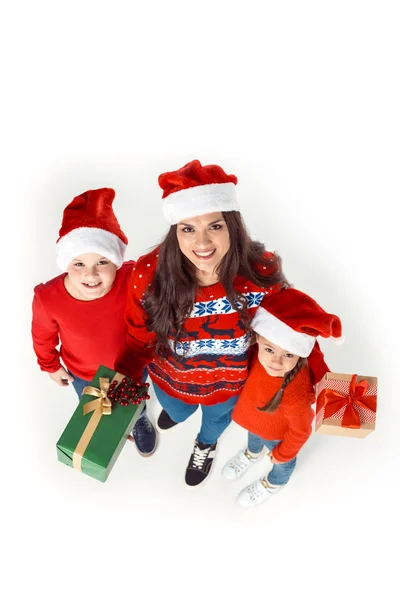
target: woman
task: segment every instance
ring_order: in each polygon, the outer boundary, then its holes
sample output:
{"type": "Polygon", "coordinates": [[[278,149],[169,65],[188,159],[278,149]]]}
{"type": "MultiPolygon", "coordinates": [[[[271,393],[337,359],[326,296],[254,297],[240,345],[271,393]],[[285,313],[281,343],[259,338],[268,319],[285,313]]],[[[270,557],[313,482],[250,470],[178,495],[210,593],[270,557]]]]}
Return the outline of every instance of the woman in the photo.
{"type": "Polygon", "coordinates": [[[158,420],[159,429],[168,429],[184,421],[201,406],[202,421],[186,471],[185,480],[190,487],[204,482],[210,472],[218,439],[231,421],[231,414],[247,376],[250,340],[249,324],[264,295],[277,293],[288,285],[282,273],[278,256],[265,250],[263,244],[251,240],[242,221],[236,196],[236,176],[226,174],[221,167],[214,165],[203,166],[196,159],[178,170],[160,175],[159,184],[163,190],[164,214],[170,225],[169,231],[160,246],[138,260],[130,282],[126,312],[128,331],[125,345],[118,358],[115,369],[139,380],[147,366],[158,399],[163,409],[158,420]]]}

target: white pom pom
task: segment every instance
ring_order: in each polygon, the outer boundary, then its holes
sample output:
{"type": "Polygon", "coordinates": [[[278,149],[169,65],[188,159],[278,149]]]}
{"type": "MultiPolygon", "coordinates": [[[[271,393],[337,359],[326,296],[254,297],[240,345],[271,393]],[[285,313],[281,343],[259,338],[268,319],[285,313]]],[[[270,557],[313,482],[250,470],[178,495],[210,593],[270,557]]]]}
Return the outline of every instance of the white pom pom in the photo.
{"type": "Polygon", "coordinates": [[[345,340],[345,336],[343,335],[338,338],[335,338],[335,341],[336,345],[340,345],[344,344],[345,340]]]}

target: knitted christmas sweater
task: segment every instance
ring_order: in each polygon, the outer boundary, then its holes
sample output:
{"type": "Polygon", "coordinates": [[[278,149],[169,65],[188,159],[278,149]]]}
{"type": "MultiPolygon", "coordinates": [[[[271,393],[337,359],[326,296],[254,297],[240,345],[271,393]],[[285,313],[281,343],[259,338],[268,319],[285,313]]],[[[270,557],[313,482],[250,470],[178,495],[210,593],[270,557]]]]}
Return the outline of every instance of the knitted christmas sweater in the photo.
{"type": "Polygon", "coordinates": [[[117,354],[124,342],[126,327],[124,315],[129,280],[135,261],[127,261],[117,271],[112,288],[104,297],[95,300],[84,301],[73,298],[67,291],[64,284],[65,273],[43,284],[36,286],[34,290],[32,327],[33,346],[41,370],[51,373],[56,371],[61,367],[60,358],[72,374],[85,380],[91,380],[100,364],[112,368],[117,354]],[[61,341],[61,348],[57,348],[61,341]]]}
{"type": "MultiPolygon", "coordinates": [[[[140,379],[144,368],[147,364],[151,378],[165,393],[188,403],[211,405],[225,401],[241,391],[248,374],[248,356],[250,336],[238,312],[231,304],[221,283],[199,288],[196,294],[193,308],[185,323],[189,338],[178,343],[175,353],[172,336],[167,351],[167,359],[163,359],[154,353],[155,334],[148,331],[145,324],[146,314],[142,305],[142,299],[154,276],[158,257],[158,247],[148,254],[139,258],[132,274],[128,295],[126,317],[128,328],[125,345],[116,362],[116,369],[135,379],[140,379]]],[[[264,295],[278,292],[282,286],[278,285],[268,288],[263,288],[237,275],[234,280],[234,288],[248,299],[248,315],[253,316],[264,295]]],[[[266,266],[256,265],[260,272],[268,273],[266,266]]],[[[272,256],[269,252],[265,256],[272,256]]]]}
{"type": "Polygon", "coordinates": [[[301,369],[285,389],[280,403],[275,412],[271,413],[258,411],[257,407],[263,407],[275,394],[281,387],[283,377],[270,377],[255,355],[248,378],[233,412],[232,417],[235,422],[250,432],[267,440],[282,440],[273,450],[272,454],[277,461],[286,462],[294,458],[311,434],[311,425],[315,414],[310,405],[316,401],[307,366],[301,369]]]}

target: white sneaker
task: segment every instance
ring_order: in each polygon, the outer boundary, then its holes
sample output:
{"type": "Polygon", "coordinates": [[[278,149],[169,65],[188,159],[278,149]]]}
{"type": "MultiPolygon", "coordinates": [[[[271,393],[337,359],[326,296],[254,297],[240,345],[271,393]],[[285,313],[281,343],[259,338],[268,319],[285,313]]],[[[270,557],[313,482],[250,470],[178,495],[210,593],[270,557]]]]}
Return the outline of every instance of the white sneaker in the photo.
{"type": "Polygon", "coordinates": [[[222,471],[222,475],[229,480],[236,480],[243,476],[247,471],[251,465],[257,462],[261,459],[263,452],[261,451],[258,456],[253,457],[249,454],[247,450],[240,450],[237,454],[226,463],[222,471]]]}
{"type": "Polygon", "coordinates": [[[277,486],[272,486],[268,481],[266,476],[254,482],[241,491],[237,498],[237,501],[240,506],[244,508],[249,508],[260,505],[267,501],[271,496],[279,492],[284,487],[283,485],[277,486]]]}

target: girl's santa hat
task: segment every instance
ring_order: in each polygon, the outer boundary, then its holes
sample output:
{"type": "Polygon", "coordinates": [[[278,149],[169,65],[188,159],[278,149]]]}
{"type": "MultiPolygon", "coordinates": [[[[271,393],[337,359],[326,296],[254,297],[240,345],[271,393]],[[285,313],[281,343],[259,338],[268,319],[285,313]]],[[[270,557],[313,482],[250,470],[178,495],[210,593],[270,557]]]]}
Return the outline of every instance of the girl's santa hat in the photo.
{"type": "Polygon", "coordinates": [[[163,191],[163,214],[170,225],[176,224],[186,218],[194,217],[214,212],[241,211],[236,196],[237,177],[233,175],[227,175],[221,167],[216,165],[202,166],[198,160],[193,160],[178,170],[161,174],[158,179],[159,184],[163,191]]]}
{"type": "Polygon", "coordinates": [[[107,258],[119,268],[123,262],[128,240],[122,231],[112,208],[112,204],[115,197],[115,191],[109,187],[95,190],[89,190],[74,198],[70,204],[64,209],[62,224],[56,246],[57,265],[64,272],[72,260],[82,254],[95,253],[107,258]]]}
{"type": "Polygon", "coordinates": [[[257,333],[271,342],[294,354],[305,358],[309,356],[313,349],[317,335],[326,338],[332,337],[337,339],[339,343],[343,341],[341,321],[336,315],[327,313],[310,297],[302,292],[293,288],[287,288],[271,296],[266,296],[257,310],[251,324],[252,329],[257,333]]]}

